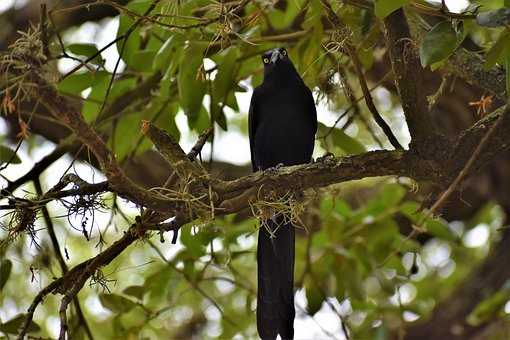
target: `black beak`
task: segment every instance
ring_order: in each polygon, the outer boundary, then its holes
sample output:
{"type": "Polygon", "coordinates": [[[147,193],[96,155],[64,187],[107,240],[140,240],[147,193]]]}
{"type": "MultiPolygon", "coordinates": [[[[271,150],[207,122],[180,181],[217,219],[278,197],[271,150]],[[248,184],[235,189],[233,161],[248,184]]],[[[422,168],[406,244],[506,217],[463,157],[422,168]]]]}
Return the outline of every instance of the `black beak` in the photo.
{"type": "Polygon", "coordinates": [[[274,64],[280,59],[283,57],[278,49],[275,50],[274,49],[271,55],[270,61],[273,65],[274,64]]]}

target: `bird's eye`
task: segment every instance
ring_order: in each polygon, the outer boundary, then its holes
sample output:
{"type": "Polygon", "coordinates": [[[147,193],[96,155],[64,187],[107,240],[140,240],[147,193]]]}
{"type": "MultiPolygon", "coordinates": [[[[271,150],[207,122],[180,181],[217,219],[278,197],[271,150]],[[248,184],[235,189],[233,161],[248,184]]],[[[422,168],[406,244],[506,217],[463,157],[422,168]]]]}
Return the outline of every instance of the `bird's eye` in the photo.
{"type": "Polygon", "coordinates": [[[284,56],[288,55],[287,54],[287,51],[285,50],[284,50],[280,53],[284,56]]]}
{"type": "Polygon", "coordinates": [[[265,64],[268,64],[270,60],[268,59],[270,58],[264,58],[263,61],[265,64]]]}

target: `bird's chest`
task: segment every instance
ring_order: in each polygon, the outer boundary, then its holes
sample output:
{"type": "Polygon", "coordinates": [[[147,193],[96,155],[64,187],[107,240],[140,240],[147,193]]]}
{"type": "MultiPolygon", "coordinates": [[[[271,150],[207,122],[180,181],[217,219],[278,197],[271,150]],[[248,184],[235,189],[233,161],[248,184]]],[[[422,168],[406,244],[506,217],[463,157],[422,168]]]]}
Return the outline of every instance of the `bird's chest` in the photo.
{"type": "Polygon", "coordinates": [[[307,121],[307,117],[309,114],[305,100],[305,93],[304,93],[298,89],[287,89],[280,91],[276,91],[265,97],[263,101],[260,104],[259,110],[260,116],[260,127],[264,127],[267,128],[266,124],[270,124],[271,126],[280,128],[292,124],[300,125],[307,121]]]}

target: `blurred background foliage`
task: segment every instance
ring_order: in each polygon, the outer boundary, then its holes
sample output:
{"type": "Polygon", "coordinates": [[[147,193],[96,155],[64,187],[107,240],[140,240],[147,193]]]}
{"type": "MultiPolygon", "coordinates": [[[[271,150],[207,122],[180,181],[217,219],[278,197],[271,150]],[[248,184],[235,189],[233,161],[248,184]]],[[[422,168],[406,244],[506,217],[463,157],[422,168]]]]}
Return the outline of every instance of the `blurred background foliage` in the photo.
{"type": "MultiPolygon", "coordinates": [[[[53,78],[60,92],[73,100],[84,116],[107,140],[130,177],[146,187],[161,186],[169,170],[140,132],[140,121],[150,120],[189,147],[201,131],[214,124],[215,134],[201,158],[206,166],[226,179],[248,174],[247,109],[252,88],[262,82],[261,52],[279,45],[286,47],[293,62],[316,97],[320,121],[315,156],[330,152],[339,156],[392,147],[367,110],[352,62],[342,50],[347,42],[355,47],[378,109],[404,146],[408,146],[409,136],[394,83],[380,19],[404,5],[420,48],[420,59],[426,70],[433,117],[442,132],[452,137],[498,105],[482,90],[457,79],[446,71],[449,55],[462,46],[484,57],[487,68],[507,66],[510,59],[508,19],[503,10],[509,1],[445,2],[466,16],[457,18],[436,2],[396,0],[354,1],[330,1],[331,7],[345,25],[336,28],[329,20],[323,2],[318,0],[230,1],[197,0],[133,1],[48,1],[51,56],[55,56],[53,78]],[[490,19],[477,20],[473,14],[485,12],[490,19]],[[86,59],[86,65],[77,71],[72,69],[86,59]]],[[[461,193],[445,209],[441,217],[432,219],[419,212],[422,203],[434,190],[426,183],[418,184],[407,178],[382,177],[345,183],[306,193],[307,203],[296,243],[296,339],[390,339],[430,316],[441,302],[455,295],[470,280],[477,279],[474,268],[491,260],[493,246],[506,236],[505,219],[510,209],[506,176],[510,159],[507,153],[490,168],[464,184],[461,193]]],[[[248,211],[202,223],[198,221],[182,228],[177,245],[170,244],[168,235],[156,235],[131,247],[93,277],[78,296],[90,331],[95,339],[126,339],[255,338],[256,263],[255,258],[257,222],[248,211]]],[[[40,289],[62,274],[42,218],[37,218],[35,240],[24,234],[0,247],[0,331],[5,339],[14,337],[29,304],[40,289]]],[[[120,236],[139,212],[137,208],[109,193],[99,196],[100,205],[71,214],[67,208],[74,202],[51,202],[48,207],[65,261],[69,268],[93,256],[120,236]]],[[[13,181],[61,144],[73,144],[73,136],[32,102],[12,111],[3,98],[0,162],[12,161],[1,175],[13,181]]],[[[507,283],[487,290],[483,299],[474,300],[460,322],[474,328],[497,320],[507,322],[510,311],[510,287],[507,283]]],[[[91,156],[76,146],[41,174],[42,188],[50,189],[67,170],[92,181],[104,179],[91,156]]],[[[14,32],[27,29],[27,20],[38,21],[39,0],[5,4],[0,19],[3,28],[0,46],[5,51],[18,35],[14,32]]],[[[50,295],[37,310],[31,335],[45,338],[58,336],[58,299],[50,295]]],[[[70,324],[72,339],[88,338],[73,309],[70,324]]],[[[15,190],[18,196],[33,196],[36,188],[29,182],[15,190]]],[[[2,216],[2,225],[9,225],[11,215],[2,216]]],[[[8,240],[7,229],[0,231],[0,239],[8,240]]]]}

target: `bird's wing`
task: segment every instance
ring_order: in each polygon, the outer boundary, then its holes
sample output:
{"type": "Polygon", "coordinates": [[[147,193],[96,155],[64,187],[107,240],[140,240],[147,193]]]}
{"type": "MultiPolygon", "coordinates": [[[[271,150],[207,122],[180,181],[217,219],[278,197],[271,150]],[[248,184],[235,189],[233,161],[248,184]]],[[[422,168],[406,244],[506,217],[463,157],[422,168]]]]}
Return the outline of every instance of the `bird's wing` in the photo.
{"type": "Polygon", "coordinates": [[[257,89],[254,89],[251,99],[249,110],[248,125],[249,133],[250,149],[251,155],[252,171],[258,171],[257,167],[255,163],[254,151],[255,135],[257,126],[256,103],[257,89]]]}
{"type": "Polygon", "coordinates": [[[318,132],[317,131],[317,115],[315,103],[311,90],[307,87],[306,86],[307,92],[308,98],[309,98],[308,102],[310,115],[311,123],[312,124],[314,133],[318,132]]]}

